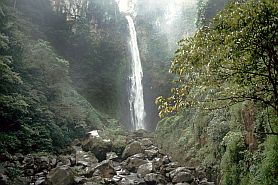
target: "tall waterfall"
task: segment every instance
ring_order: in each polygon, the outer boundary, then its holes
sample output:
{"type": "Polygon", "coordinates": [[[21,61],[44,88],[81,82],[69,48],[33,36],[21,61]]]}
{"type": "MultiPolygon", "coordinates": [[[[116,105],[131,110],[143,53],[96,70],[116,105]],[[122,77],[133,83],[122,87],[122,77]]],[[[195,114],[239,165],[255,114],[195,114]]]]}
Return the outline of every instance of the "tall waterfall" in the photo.
{"type": "Polygon", "coordinates": [[[129,31],[130,35],[129,45],[131,53],[132,58],[131,63],[131,74],[129,77],[129,83],[130,81],[129,90],[129,102],[130,114],[131,130],[145,129],[146,128],[144,122],[145,117],[146,115],[144,106],[143,89],[142,83],[143,73],[138,46],[137,39],[137,35],[134,22],[132,16],[135,13],[134,10],[135,1],[131,0],[116,0],[119,6],[119,10],[124,13],[126,18],[128,22],[129,31]]]}
{"type": "Polygon", "coordinates": [[[129,44],[131,52],[132,58],[131,70],[130,83],[129,103],[130,109],[130,117],[132,126],[132,130],[145,129],[144,121],[146,113],[145,112],[144,106],[143,91],[142,81],[143,75],[142,67],[140,57],[137,40],[137,36],[135,27],[134,22],[131,16],[126,14],[126,18],[128,22],[129,29],[130,35],[130,39],[129,44]]]}

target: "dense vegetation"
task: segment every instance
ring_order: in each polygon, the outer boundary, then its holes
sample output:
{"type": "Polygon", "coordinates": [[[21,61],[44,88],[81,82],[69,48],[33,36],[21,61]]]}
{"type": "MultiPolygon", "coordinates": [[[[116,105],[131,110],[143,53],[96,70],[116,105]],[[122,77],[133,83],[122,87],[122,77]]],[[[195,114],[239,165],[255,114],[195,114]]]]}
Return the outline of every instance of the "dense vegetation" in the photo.
{"type": "Polygon", "coordinates": [[[109,14],[102,12],[100,8],[112,6],[116,4],[103,4],[95,1],[85,7],[78,13],[73,14],[73,4],[53,7],[49,0],[31,1],[21,1],[1,1],[0,18],[0,49],[1,53],[0,62],[1,66],[0,105],[0,152],[16,152],[55,151],[66,146],[75,138],[81,137],[90,129],[101,129],[109,127],[117,128],[119,124],[114,120],[96,110],[86,99],[90,100],[101,111],[112,114],[108,106],[116,106],[116,94],[110,95],[111,89],[115,89],[117,84],[114,76],[118,74],[116,70],[125,70],[121,66],[119,60],[120,53],[118,45],[119,41],[112,40],[111,38],[119,38],[108,33],[118,34],[120,27],[115,27],[115,21],[108,18],[109,14]],[[98,22],[98,27],[92,34],[89,22],[91,18],[98,22]],[[84,83],[94,87],[94,92],[88,91],[95,99],[85,95],[85,91],[88,86],[83,87],[84,83]],[[86,80],[82,85],[77,79],[77,75],[83,77],[89,75],[93,78],[86,80]],[[101,12],[92,11],[94,15],[88,14],[93,7],[101,12]],[[100,84],[98,78],[103,78],[108,81],[100,84]],[[115,28],[110,31],[108,27],[115,28]],[[106,103],[111,101],[113,98],[113,103],[106,103]],[[103,105],[101,110],[99,104],[103,105]],[[99,102],[93,101],[98,99],[99,102]]]}
{"type": "Polygon", "coordinates": [[[180,47],[177,51],[171,67],[171,72],[175,75],[174,86],[171,90],[172,94],[169,98],[157,97],[161,117],[176,114],[176,115],[165,119],[159,123],[157,130],[157,138],[163,147],[173,151],[188,151],[186,156],[182,156],[176,153],[176,157],[191,165],[204,165],[211,166],[214,170],[219,172],[218,179],[222,184],[277,184],[277,160],[277,138],[278,133],[277,116],[277,62],[278,16],[277,1],[271,0],[235,1],[226,6],[211,22],[200,28],[194,36],[180,41],[180,47]],[[163,140],[162,137],[166,137],[168,141],[163,140]]]}
{"type": "MultiPolygon", "coordinates": [[[[186,3],[180,5],[179,18],[170,24],[165,23],[165,7],[170,1],[140,0],[137,5],[137,15],[135,21],[141,58],[144,71],[144,94],[147,116],[146,121],[148,130],[154,130],[159,117],[163,118],[158,124],[155,133],[156,140],[163,149],[188,166],[204,167],[210,179],[225,185],[278,184],[278,85],[278,4],[277,0],[231,0],[197,0],[198,12],[186,3]],[[181,39],[178,50],[174,42],[181,39]],[[197,15],[196,25],[191,24],[197,15]],[[157,96],[156,102],[158,106],[158,111],[154,102],[157,96]],[[166,91],[172,87],[171,92],[166,91]]],[[[0,160],[5,155],[20,153],[26,154],[32,152],[59,152],[68,145],[73,139],[83,137],[88,130],[103,129],[105,134],[116,137],[123,132],[119,120],[127,125],[129,121],[127,91],[130,53],[127,44],[128,32],[126,19],[119,11],[116,2],[111,0],[0,0],[0,160]]]]}

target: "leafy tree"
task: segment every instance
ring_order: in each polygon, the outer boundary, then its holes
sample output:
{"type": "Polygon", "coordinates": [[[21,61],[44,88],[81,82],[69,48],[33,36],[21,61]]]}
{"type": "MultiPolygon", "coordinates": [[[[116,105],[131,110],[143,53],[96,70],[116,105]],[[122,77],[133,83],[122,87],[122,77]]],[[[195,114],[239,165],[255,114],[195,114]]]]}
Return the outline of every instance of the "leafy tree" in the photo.
{"type": "Polygon", "coordinates": [[[209,27],[206,26],[201,29],[192,37],[181,41],[180,46],[172,63],[171,70],[176,76],[176,87],[172,89],[173,95],[166,99],[161,97],[157,98],[157,103],[159,104],[160,114],[162,116],[176,112],[187,106],[196,105],[201,105],[208,109],[226,107],[235,103],[250,100],[259,101],[271,107],[278,113],[278,102],[277,85],[278,81],[277,70],[277,40],[278,36],[277,29],[278,22],[277,18],[278,10],[277,1],[271,0],[263,0],[261,1],[251,0],[246,2],[240,2],[232,3],[219,14],[218,14],[209,27]]]}

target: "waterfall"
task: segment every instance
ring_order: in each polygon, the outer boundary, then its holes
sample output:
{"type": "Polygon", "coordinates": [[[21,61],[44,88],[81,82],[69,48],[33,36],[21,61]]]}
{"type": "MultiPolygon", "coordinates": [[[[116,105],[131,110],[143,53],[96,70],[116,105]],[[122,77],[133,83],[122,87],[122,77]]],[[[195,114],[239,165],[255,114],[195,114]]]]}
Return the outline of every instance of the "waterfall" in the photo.
{"type": "Polygon", "coordinates": [[[136,14],[135,13],[135,0],[115,0],[118,4],[120,12],[124,13],[128,23],[129,30],[130,36],[129,41],[129,45],[131,53],[132,60],[130,65],[131,67],[131,73],[129,77],[129,98],[128,96],[129,103],[130,117],[130,121],[131,123],[130,128],[132,131],[142,129],[146,129],[144,122],[146,114],[144,106],[143,88],[142,83],[143,73],[138,46],[137,39],[137,35],[132,15],[136,14]]]}
{"type": "Polygon", "coordinates": [[[143,74],[141,62],[140,57],[137,40],[137,36],[135,27],[134,22],[131,16],[126,14],[126,18],[128,22],[129,29],[130,35],[130,39],[129,44],[131,52],[132,60],[131,66],[130,87],[129,97],[130,115],[132,130],[145,129],[144,120],[146,114],[145,111],[144,106],[143,89],[142,82],[143,74]]]}

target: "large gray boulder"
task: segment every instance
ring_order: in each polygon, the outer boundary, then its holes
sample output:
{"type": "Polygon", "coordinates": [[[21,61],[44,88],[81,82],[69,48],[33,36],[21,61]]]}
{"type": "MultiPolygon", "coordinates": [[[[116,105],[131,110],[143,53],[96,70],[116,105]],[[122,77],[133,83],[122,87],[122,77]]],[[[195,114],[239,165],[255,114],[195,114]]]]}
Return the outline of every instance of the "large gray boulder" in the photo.
{"type": "Polygon", "coordinates": [[[189,183],[193,182],[194,178],[192,174],[188,172],[180,172],[178,173],[173,177],[172,182],[175,183],[189,183]]]}
{"type": "Polygon", "coordinates": [[[150,162],[147,163],[139,166],[137,172],[138,176],[141,178],[145,177],[146,175],[154,171],[154,167],[152,163],[150,162]]]}
{"type": "Polygon", "coordinates": [[[140,153],[144,153],[144,151],[142,147],[140,142],[136,141],[133,142],[126,146],[126,147],[122,155],[123,158],[127,158],[133,155],[140,153]]]}
{"type": "Polygon", "coordinates": [[[100,174],[101,177],[104,178],[113,178],[114,175],[116,175],[116,170],[113,168],[112,161],[108,160],[104,160],[106,161],[103,161],[98,165],[95,167],[95,171],[98,170],[100,174]]]}
{"type": "Polygon", "coordinates": [[[93,153],[97,158],[97,159],[101,161],[106,159],[106,153],[111,152],[112,148],[112,144],[111,140],[103,138],[98,135],[98,131],[91,131],[87,136],[82,142],[82,148],[83,150],[88,152],[89,151],[93,153]]]}
{"type": "Polygon", "coordinates": [[[136,173],[138,169],[138,167],[144,164],[149,163],[147,161],[139,158],[133,157],[129,157],[125,162],[124,167],[128,170],[132,172],[135,172],[136,173]]]}
{"type": "Polygon", "coordinates": [[[96,163],[98,163],[98,160],[93,153],[89,152],[87,152],[83,151],[81,147],[75,147],[75,151],[76,165],[78,166],[82,166],[86,167],[91,166],[96,163]]]}
{"type": "Polygon", "coordinates": [[[47,176],[47,180],[46,180],[48,185],[70,185],[74,184],[75,180],[74,179],[74,175],[75,175],[72,169],[68,166],[59,166],[61,167],[57,167],[51,170],[49,174],[47,176]]]}
{"type": "Polygon", "coordinates": [[[160,175],[161,174],[149,173],[151,174],[147,174],[144,178],[145,182],[147,182],[147,184],[157,184],[161,183],[162,184],[167,184],[167,181],[166,181],[164,176],[160,175]]]}

